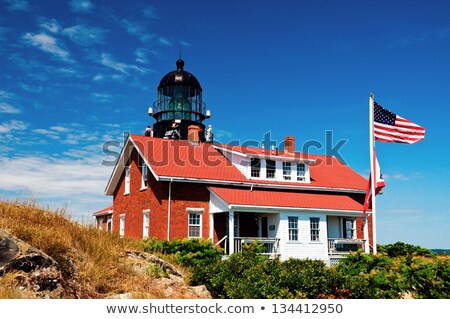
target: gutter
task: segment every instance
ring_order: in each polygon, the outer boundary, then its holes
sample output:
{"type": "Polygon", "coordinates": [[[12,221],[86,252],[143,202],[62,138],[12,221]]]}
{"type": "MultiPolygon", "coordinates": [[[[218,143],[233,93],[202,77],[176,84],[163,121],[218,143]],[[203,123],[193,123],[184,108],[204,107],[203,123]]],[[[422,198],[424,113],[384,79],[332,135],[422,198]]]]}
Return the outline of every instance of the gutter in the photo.
{"type": "Polygon", "coordinates": [[[172,181],[172,178],[169,182],[168,200],[168,218],[167,235],[167,240],[170,241],[170,229],[171,223],[170,225],[171,209],[171,187],[173,179],[172,181]]]}
{"type": "Polygon", "coordinates": [[[212,185],[240,186],[245,187],[252,187],[252,184],[255,188],[272,189],[295,190],[311,190],[315,191],[336,192],[351,193],[362,194],[366,194],[365,190],[342,188],[321,187],[309,186],[298,186],[271,184],[257,184],[253,181],[254,182],[240,182],[225,180],[216,180],[208,179],[192,178],[178,177],[160,176],[159,179],[161,181],[173,181],[191,183],[198,183],[212,185]]]}

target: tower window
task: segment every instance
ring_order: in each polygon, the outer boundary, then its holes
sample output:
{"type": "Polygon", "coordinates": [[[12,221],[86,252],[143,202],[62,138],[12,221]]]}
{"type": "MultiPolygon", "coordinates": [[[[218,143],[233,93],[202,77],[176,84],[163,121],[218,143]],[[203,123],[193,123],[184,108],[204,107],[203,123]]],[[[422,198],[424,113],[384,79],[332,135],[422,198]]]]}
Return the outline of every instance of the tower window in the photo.
{"type": "Polygon", "coordinates": [[[271,160],[266,160],[266,178],[275,178],[276,165],[275,161],[271,160]]]}
{"type": "Polygon", "coordinates": [[[283,179],[286,180],[291,180],[291,163],[289,162],[283,162],[283,179]]]}
{"type": "Polygon", "coordinates": [[[251,159],[251,177],[255,177],[259,178],[260,177],[261,161],[260,159],[256,158],[255,159],[251,159]]]}

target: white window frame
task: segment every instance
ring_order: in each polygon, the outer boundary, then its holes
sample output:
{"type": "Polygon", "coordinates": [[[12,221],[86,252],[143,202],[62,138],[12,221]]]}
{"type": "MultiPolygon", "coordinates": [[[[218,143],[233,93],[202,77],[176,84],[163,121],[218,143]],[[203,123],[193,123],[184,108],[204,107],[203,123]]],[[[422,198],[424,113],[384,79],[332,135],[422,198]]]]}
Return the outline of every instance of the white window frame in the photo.
{"type": "Polygon", "coordinates": [[[113,219],[112,215],[108,216],[107,218],[106,231],[108,232],[112,232],[113,224],[113,219]]]}
{"type": "Polygon", "coordinates": [[[276,179],[277,175],[276,173],[277,169],[276,161],[274,160],[266,160],[266,179],[276,179]],[[273,169],[273,176],[271,177],[269,177],[269,168],[268,163],[269,161],[274,163],[274,165],[270,167],[270,171],[271,173],[273,169]]]}
{"type": "Polygon", "coordinates": [[[296,173],[296,177],[297,181],[306,182],[307,180],[307,165],[303,163],[297,163],[296,168],[297,172],[296,173]],[[305,169],[301,170],[299,169],[299,167],[303,167],[305,169]]]}
{"type": "Polygon", "coordinates": [[[298,242],[299,240],[299,220],[298,216],[288,216],[288,239],[289,241],[298,242]],[[291,227],[292,223],[295,223],[295,227],[291,227]]]}
{"type": "Polygon", "coordinates": [[[356,239],[356,235],[355,220],[354,218],[343,218],[342,221],[342,228],[344,233],[342,237],[347,239],[356,239]],[[350,231],[351,231],[351,237],[349,238],[348,237],[346,233],[347,233],[347,221],[349,221],[352,223],[350,231]]]}
{"type": "Polygon", "coordinates": [[[121,214],[120,213],[119,226],[119,235],[123,237],[125,234],[125,213],[121,214]]]}
{"type": "Polygon", "coordinates": [[[187,232],[188,238],[202,238],[203,218],[203,209],[195,208],[187,208],[188,227],[187,232]],[[199,236],[191,236],[190,229],[191,231],[191,227],[198,227],[199,229],[199,236]],[[194,215],[199,216],[199,224],[191,224],[191,215],[194,215]]]}
{"type": "Polygon", "coordinates": [[[146,164],[144,162],[141,169],[142,178],[141,181],[141,190],[143,190],[147,189],[148,173],[148,169],[146,164]]]}
{"type": "Polygon", "coordinates": [[[253,158],[252,158],[250,162],[250,174],[251,178],[260,178],[261,176],[261,162],[262,162],[260,158],[255,158],[257,157],[253,158]],[[252,165],[252,161],[259,161],[259,165],[258,166],[254,166],[252,165]],[[255,171],[255,175],[254,173],[255,171]],[[257,171],[257,175],[256,173],[257,171]]]}
{"type": "Polygon", "coordinates": [[[320,240],[320,218],[318,217],[310,217],[310,241],[313,242],[319,242],[320,240]],[[317,225],[317,228],[313,228],[313,225],[317,225]],[[317,233],[317,234],[315,233],[316,231],[317,233]]]}
{"type": "Polygon", "coordinates": [[[143,210],[143,239],[145,239],[149,237],[150,233],[150,209],[145,209],[147,210],[143,210]]]}
{"type": "Polygon", "coordinates": [[[124,187],[124,195],[126,195],[130,194],[130,190],[131,178],[130,166],[126,166],[125,169],[125,176],[124,180],[125,184],[124,187]]]}
{"type": "Polygon", "coordinates": [[[282,162],[282,170],[283,180],[291,180],[292,172],[292,163],[290,162],[282,162]]]}

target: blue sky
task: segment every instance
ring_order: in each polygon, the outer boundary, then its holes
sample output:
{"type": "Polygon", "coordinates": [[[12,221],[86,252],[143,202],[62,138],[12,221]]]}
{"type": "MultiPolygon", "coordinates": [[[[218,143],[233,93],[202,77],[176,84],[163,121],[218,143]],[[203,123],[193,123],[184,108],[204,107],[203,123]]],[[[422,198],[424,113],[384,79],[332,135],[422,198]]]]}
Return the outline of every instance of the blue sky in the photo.
{"type": "MultiPolygon", "coordinates": [[[[269,130],[275,140],[281,141],[285,135],[295,135],[297,148],[310,139],[325,143],[325,131],[332,130],[334,141],[349,140],[339,152],[350,166],[367,178],[369,171],[368,96],[373,90],[377,102],[386,108],[426,128],[426,139],[414,145],[377,143],[377,154],[387,185],[378,200],[378,239],[380,243],[406,242],[430,248],[450,248],[450,180],[448,131],[450,75],[450,1],[133,1],[67,0],[62,1],[0,0],[0,198],[35,198],[42,206],[65,207],[74,219],[91,221],[91,213],[112,203],[103,193],[112,168],[101,164],[102,160],[111,159],[102,152],[102,143],[113,140],[120,141],[123,132],[141,133],[147,124],[153,124],[146,111],[156,98],[156,89],[162,76],[173,69],[181,47],[186,69],[196,75],[204,89],[203,98],[213,114],[210,120],[219,141],[226,143],[233,140],[261,140],[269,130]]],[[[324,149],[312,150],[324,154],[324,149]]]]}

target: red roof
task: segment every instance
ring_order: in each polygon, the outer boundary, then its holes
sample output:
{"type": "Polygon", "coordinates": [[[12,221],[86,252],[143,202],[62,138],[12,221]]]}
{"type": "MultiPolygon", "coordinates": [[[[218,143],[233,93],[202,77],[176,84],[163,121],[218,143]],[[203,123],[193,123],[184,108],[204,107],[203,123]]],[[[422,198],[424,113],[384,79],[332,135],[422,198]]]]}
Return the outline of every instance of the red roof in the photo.
{"type": "Polygon", "coordinates": [[[209,189],[229,205],[243,205],[265,207],[281,207],[298,208],[321,209],[341,210],[352,211],[362,211],[363,205],[348,195],[344,194],[316,193],[311,193],[295,191],[281,190],[250,190],[250,188],[208,187],[209,189]]]}
{"type": "Polygon", "coordinates": [[[103,215],[107,214],[111,211],[113,210],[113,205],[106,207],[98,211],[96,211],[93,215],[95,216],[99,215],[103,215]]]}
{"type": "MultiPolygon", "coordinates": [[[[261,187],[268,188],[272,187],[277,188],[286,186],[286,188],[313,189],[319,188],[342,190],[353,190],[359,192],[365,192],[367,180],[334,157],[330,156],[295,153],[279,152],[278,157],[269,150],[263,150],[252,147],[221,145],[216,145],[208,143],[201,143],[194,145],[187,141],[148,137],[140,135],[129,134],[129,142],[134,144],[138,151],[146,160],[149,165],[150,169],[157,179],[168,178],[197,181],[210,185],[215,184],[253,184],[255,188],[261,187]],[[259,156],[270,156],[282,160],[287,157],[300,160],[305,159],[313,161],[309,164],[311,183],[271,180],[249,179],[223,155],[224,149],[240,153],[244,156],[249,157],[259,154],[259,156]]],[[[123,161],[119,161],[114,170],[107,187],[106,194],[112,195],[123,169],[123,161]]]]}
{"type": "Polygon", "coordinates": [[[244,175],[227,159],[210,143],[201,143],[197,145],[193,145],[187,141],[155,138],[131,134],[130,136],[141,153],[145,157],[155,174],[159,176],[200,179],[233,181],[242,182],[247,181],[244,175]]]}
{"type": "MultiPolygon", "coordinates": [[[[321,187],[340,188],[363,190],[365,190],[367,186],[367,180],[352,169],[347,165],[343,163],[336,158],[332,156],[310,154],[306,154],[299,152],[291,153],[279,151],[277,156],[276,151],[268,150],[263,150],[259,148],[242,146],[219,145],[221,147],[250,156],[269,156],[275,160],[277,158],[286,158],[311,160],[316,162],[310,164],[311,186],[321,187]]],[[[286,182],[263,180],[255,180],[255,183],[268,184],[293,185],[293,182],[286,182]]]]}

